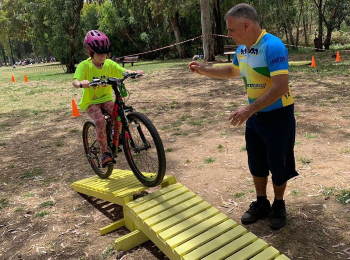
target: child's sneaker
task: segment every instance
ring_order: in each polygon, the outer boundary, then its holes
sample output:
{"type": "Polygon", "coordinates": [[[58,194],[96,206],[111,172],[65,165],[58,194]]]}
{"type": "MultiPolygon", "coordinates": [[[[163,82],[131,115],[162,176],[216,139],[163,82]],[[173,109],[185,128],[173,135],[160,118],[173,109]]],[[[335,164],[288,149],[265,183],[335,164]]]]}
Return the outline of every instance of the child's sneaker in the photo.
{"type": "Polygon", "coordinates": [[[107,152],[103,153],[103,154],[101,158],[102,167],[104,168],[109,165],[113,163],[113,159],[112,155],[108,152],[107,152]]]}

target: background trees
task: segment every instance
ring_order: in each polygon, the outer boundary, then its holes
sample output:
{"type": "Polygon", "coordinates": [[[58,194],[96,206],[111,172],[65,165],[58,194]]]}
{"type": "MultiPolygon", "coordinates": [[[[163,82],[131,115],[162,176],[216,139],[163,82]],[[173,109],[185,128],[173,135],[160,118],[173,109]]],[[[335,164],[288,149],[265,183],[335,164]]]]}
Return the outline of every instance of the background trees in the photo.
{"type": "MultiPolygon", "coordinates": [[[[86,31],[93,29],[99,29],[106,32],[110,36],[113,43],[112,55],[117,57],[147,51],[183,41],[203,34],[203,41],[198,40],[154,53],[143,55],[142,58],[177,58],[190,57],[195,54],[204,54],[207,60],[213,60],[216,54],[222,53],[224,44],[233,43],[221,37],[208,35],[215,34],[225,34],[225,23],[223,17],[227,10],[235,4],[241,2],[237,0],[120,0],[64,0],[60,1],[50,0],[0,0],[0,64],[11,63],[28,58],[33,58],[38,60],[53,56],[67,66],[68,73],[74,71],[74,64],[85,57],[82,47],[82,40],[86,31]]],[[[246,1],[256,7],[260,16],[263,27],[282,38],[288,44],[293,46],[304,45],[313,46],[319,49],[329,49],[332,43],[350,44],[350,0],[277,0],[273,1],[257,0],[246,1]]]]}

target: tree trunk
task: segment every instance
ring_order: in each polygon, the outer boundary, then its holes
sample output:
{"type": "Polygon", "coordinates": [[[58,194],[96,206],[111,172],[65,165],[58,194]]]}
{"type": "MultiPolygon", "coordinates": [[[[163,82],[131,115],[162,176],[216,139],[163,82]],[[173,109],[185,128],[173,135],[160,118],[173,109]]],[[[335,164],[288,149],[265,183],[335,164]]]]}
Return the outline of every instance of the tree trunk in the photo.
{"type": "Polygon", "coordinates": [[[303,16],[303,20],[304,36],[304,41],[306,46],[308,46],[308,41],[309,43],[308,36],[308,32],[309,34],[306,21],[306,16],[303,16]]]}
{"type": "Polygon", "coordinates": [[[317,38],[314,39],[314,44],[316,49],[323,49],[323,14],[322,10],[323,0],[318,0],[318,2],[315,1],[316,5],[318,9],[318,34],[317,38]]]}
{"type": "Polygon", "coordinates": [[[4,47],[0,44],[0,48],[3,59],[3,63],[6,64],[7,63],[6,54],[5,56],[5,51],[4,47]]]}
{"type": "MultiPolygon", "coordinates": [[[[221,35],[223,34],[222,25],[222,19],[220,7],[220,0],[215,0],[214,2],[213,15],[214,13],[215,27],[213,33],[216,34],[221,35]]],[[[223,38],[218,36],[219,37],[214,37],[214,41],[215,47],[214,47],[216,56],[218,54],[223,54],[224,50],[224,40],[223,38]]]]}
{"type": "Polygon", "coordinates": [[[83,7],[84,1],[85,0],[74,0],[73,3],[73,7],[71,11],[68,13],[71,15],[70,19],[71,23],[69,27],[67,29],[67,35],[69,36],[68,43],[69,48],[68,53],[67,61],[66,63],[67,73],[74,73],[75,70],[76,54],[80,45],[76,39],[78,38],[79,30],[80,26],[80,14],[83,7]]]}
{"type": "Polygon", "coordinates": [[[296,41],[295,43],[297,49],[299,44],[300,26],[301,20],[301,19],[303,12],[304,1],[302,0],[299,1],[300,6],[300,10],[297,22],[297,28],[296,41]]]}
{"type": "MultiPolygon", "coordinates": [[[[178,18],[179,18],[179,14],[178,11],[173,15],[175,16],[170,17],[170,21],[174,34],[176,40],[176,44],[177,43],[181,42],[181,33],[178,18]]],[[[177,45],[176,46],[177,50],[180,58],[184,58],[185,56],[185,52],[183,47],[181,47],[183,46],[179,44],[177,45]]]]}
{"type": "Polygon", "coordinates": [[[213,10],[212,0],[200,0],[201,15],[202,37],[203,43],[204,59],[207,61],[213,61],[215,60],[214,47],[214,40],[211,34],[212,34],[213,30],[213,14],[212,10],[213,10]]]}
{"type": "Polygon", "coordinates": [[[327,32],[326,37],[324,43],[325,49],[329,50],[329,47],[331,43],[331,39],[333,28],[331,26],[327,26],[327,32]]]}

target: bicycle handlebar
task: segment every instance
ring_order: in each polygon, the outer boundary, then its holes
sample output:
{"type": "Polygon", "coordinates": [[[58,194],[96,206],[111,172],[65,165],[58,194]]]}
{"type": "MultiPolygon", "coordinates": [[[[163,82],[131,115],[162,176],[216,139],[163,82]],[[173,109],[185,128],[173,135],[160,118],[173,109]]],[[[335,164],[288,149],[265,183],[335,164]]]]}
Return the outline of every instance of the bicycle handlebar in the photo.
{"type": "Polygon", "coordinates": [[[123,77],[124,76],[122,79],[110,77],[108,78],[96,78],[92,80],[89,84],[89,86],[94,87],[100,86],[103,85],[113,85],[118,86],[123,83],[126,79],[130,78],[134,79],[143,76],[143,74],[135,72],[131,72],[133,73],[123,73],[123,77]]]}

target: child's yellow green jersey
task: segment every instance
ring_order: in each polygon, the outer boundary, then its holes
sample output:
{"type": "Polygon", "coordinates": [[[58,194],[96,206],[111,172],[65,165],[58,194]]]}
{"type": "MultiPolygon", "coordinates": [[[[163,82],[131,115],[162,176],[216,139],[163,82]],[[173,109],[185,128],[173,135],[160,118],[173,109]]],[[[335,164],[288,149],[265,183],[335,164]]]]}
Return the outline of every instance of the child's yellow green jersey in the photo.
{"type": "MultiPolygon", "coordinates": [[[[256,42],[252,45],[250,49],[243,45],[238,46],[233,59],[233,64],[235,68],[239,68],[241,76],[244,82],[248,97],[248,100],[250,104],[268,91],[272,85],[272,76],[284,74],[288,74],[288,50],[279,38],[263,30],[256,42]]],[[[288,90],[288,93],[287,93],[277,100],[277,101],[261,110],[261,112],[266,112],[287,106],[294,103],[293,98],[288,90]]]]}
{"type": "MultiPolygon", "coordinates": [[[[80,62],[75,71],[74,78],[80,81],[85,80],[91,81],[95,78],[107,77],[122,78],[123,74],[126,70],[118,64],[110,59],[106,59],[102,67],[103,68],[97,68],[92,62],[91,58],[89,58],[81,62],[80,62]]],[[[113,99],[113,91],[111,86],[100,86],[95,88],[91,87],[82,89],[82,98],[80,99],[79,106],[81,110],[85,111],[92,104],[99,104],[114,100],[113,99]]]]}

